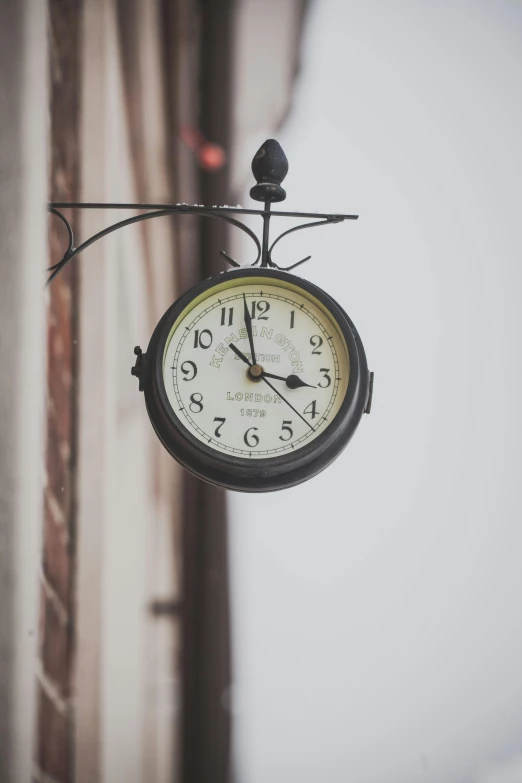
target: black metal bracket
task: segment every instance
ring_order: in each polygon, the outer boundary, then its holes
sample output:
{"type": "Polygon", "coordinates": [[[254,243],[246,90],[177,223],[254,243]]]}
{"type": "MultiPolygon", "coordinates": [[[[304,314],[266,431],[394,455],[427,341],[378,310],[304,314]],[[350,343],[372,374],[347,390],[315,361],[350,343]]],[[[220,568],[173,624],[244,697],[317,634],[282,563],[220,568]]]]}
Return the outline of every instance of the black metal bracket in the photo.
{"type": "MultiPolygon", "coordinates": [[[[309,260],[311,255],[287,267],[280,267],[272,260],[272,252],[276,244],[284,237],[296,231],[316,226],[337,223],[347,220],[356,220],[359,215],[329,214],[277,211],[270,210],[272,203],[285,200],[286,194],[281,184],[288,170],[288,162],[282,149],[277,141],[269,139],[262,145],[253,160],[252,169],[257,183],[250,191],[251,197],[255,200],[264,202],[264,210],[245,209],[231,206],[211,207],[181,203],[177,204],[144,204],[57,202],[49,204],[48,211],[56,216],[65,224],[68,234],[68,246],[61,260],[49,268],[50,275],[46,283],[47,286],[70,261],[95,242],[113,232],[128,225],[150,219],[170,215],[189,214],[223,220],[245,232],[253,241],[257,250],[257,255],[251,266],[270,267],[288,271],[309,260]],[[60,209],[108,209],[141,211],[142,213],[113,224],[90,237],[77,247],[74,246],[74,237],[71,225],[60,209]],[[314,222],[307,222],[283,232],[270,245],[269,240],[270,221],[272,217],[301,218],[310,219],[315,218],[314,222]],[[231,215],[256,215],[261,217],[263,222],[262,243],[254,232],[231,215]]],[[[220,254],[234,267],[242,266],[221,249],[220,254]]]]}

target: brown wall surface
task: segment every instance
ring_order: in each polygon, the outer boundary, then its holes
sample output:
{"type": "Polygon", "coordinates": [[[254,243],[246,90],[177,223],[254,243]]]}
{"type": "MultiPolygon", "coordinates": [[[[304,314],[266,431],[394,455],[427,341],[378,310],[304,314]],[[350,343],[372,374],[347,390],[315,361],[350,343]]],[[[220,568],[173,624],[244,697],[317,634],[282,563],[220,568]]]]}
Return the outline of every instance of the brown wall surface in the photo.
{"type": "MultiPolygon", "coordinates": [[[[101,3],[84,6],[82,0],[48,0],[49,43],[50,145],[49,197],[51,201],[98,200],[97,193],[85,197],[88,170],[80,183],[80,160],[85,167],[87,135],[82,144],[81,133],[89,93],[85,69],[97,55],[85,42],[86,9],[94,14],[107,35],[100,47],[108,61],[100,71],[115,76],[121,66],[126,115],[120,117],[118,106],[103,107],[130,138],[131,186],[140,200],[227,202],[228,170],[198,177],[195,157],[180,140],[181,125],[199,125],[207,138],[227,148],[230,140],[230,99],[231,61],[222,54],[231,50],[233,3],[228,0],[198,4],[191,0],[156,3],[162,29],[151,28],[147,39],[140,17],[148,8],[136,0],[113,2],[110,13],[101,3]],[[157,33],[163,71],[147,82],[149,57],[157,33]],[[150,97],[164,80],[163,114],[152,121],[150,97]],[[159,144],[156,129],[166,133],[166,144],[159,144]],[[108,18],[117,23],[105,31],[108,18]]],[[[94,759],[107,739],[102,719],[104,692],[99,682],[82,682],[92,695],[97,717],[85,745],[80,687],[81,655],[105,661],[94,668],[101,682],[107,659],[107,630],[98,616],[96,638],[82,636],[82,584],[92,596],[93,582],[82,580],[83,532],[89,528],[81,480],[93,456],[81,452],[86,428],[81,411],[86,402],[85,389],[88,317],[96,318],[94,311],[81,305],[88,289],[79,265],[88,263],[87,252],[64,269],[48,288],[47,335],[46,445],[35,770],[34,783],[72,781],[85,754],[94,759]]],[[[152,524],[163,502],[169,506],[172,519],[182,519],[182,542],[176,539],[176,558],[183,560],[182,611],[170,619],[182,638],[181,660],[172,660],[172,677],[182,676],[181,716],[173,715],[172,730],[177,757],[173,765],[186,783],[226,783],[229,775],[230,732],[229,690],[231,681],[227,538],[225,493],[183,473],[183,492],[175,498],[171,492],[146,509],[152,524]]],[[[179,291],[224,268],[217,251],[228,244],[221,223],[178,216],[169,224],[141,224],[145,278],[145,304],[156,321],[166,306],[163,299],[172,293],[160,264],[171,259],[179,291]],[[171,255],[161,226],[173,240],[174,251],[171,255]]],[[[57,216],[49,217],[49,257],[54,264],[62,257],[67,245],[67,230],[57,216]]],[[[156,479],[164,487],[172,483],[164,452],[151,451],[156,479]]],[[[82,213],[63,210],[76,233],[82,213]]],[[[107,602],[109,585],[100,581],[98,600],[107,602]]],[[[112,518],[98,518],[97,523],[105,533],[112,518]]],[[[84,211],[80,233],[83,241],[88,222],[84,211]]],[[[107,160],[94,161],[105,177],[107,160]]],[[[102,242],[89,258],[103,257],[102,242]]],[[[106,85],[93,95],[103,103],[106,85]]],[[[101,774],[106,760],[92,765],[101,774]]],[[[100,118],[100,139],[108,130],[100,118]]],[[[117,317],[115,300],[110,306],[111,316],[117,317]]],[[[121,201],[135,199],[122,193],[121,201]]],[[[111,554],[120,558],[118,547],[111,554]]]]}
{"type": "MultiPolygon", "coordinates": [[[[57,781],[70,781],[72,764],[72,725],[73,715],[71,699],[73,652],[74,525],[75,449],[76,320],[77,278],[75,265],[71,264],[56,279],[48,290],[47,325],[47,387],[43,549],[42,558],[36,768],[57,781]]],[[[50,174],[49,188],[51,201],[73,201],[78,199],[79,185],[78,157],[79,141],[78,136],[80,85],[79,81],[81,0],[49,0],[50,108],[50,174]]],[[[49,255],[53,262],[61,258],[67,246],[67,232],[59,218],[49,217],[49,255]]],[[[74,231],[74,215],[68,215],[74,231]]]]}

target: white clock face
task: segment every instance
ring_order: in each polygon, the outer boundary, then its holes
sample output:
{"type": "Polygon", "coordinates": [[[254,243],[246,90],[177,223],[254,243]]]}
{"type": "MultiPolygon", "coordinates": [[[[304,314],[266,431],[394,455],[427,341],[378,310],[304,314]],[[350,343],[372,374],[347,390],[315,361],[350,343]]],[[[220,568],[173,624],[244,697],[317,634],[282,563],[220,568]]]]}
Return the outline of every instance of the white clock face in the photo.
{"type": "Polygon", "coordinates": [[[346,343],[336,322],[319,300],[295,284],[274,278],[250,277],[228,280],[224,281],[193,300],[173,325],[165,349],[163,363],[163,380],[169,402],[180,423],[197,439],[218,452],[248,460],[273,458],[292,453],[313,441],[331,424],[345,397],[350,369],[346,343]]]}

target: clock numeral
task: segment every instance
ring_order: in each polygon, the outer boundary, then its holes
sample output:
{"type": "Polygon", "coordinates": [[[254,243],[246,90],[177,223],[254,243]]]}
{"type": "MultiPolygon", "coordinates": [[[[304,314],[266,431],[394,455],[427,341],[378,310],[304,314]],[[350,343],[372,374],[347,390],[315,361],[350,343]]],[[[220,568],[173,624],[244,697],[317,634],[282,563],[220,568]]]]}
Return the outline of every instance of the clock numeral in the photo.
{"type": "Polygon", "coordinates": [[[245,432],[244,437],[244,441],[246,445],[250,448],[256,447],[259,443],[259,438],[254,432],[252,435],[248,435],[253,431],[257,431],[259,429],[256,427],[251,427],[245,432]]]}
{"type": "Polygon", "coordinates": [[[317,383],[320,388],[328,388],[331,384],[331,379],[329,375],[331,371],[330,369],[322,368],[320,370],[323,374],[323,379],[327,381],[326,384],[321,383],[317,383]]]}
{"type": "Polygon", "coordinates": [[[323,352],[316,349],[320,348],[323,344],[323,338],[318,335],[314,335],[314,336],[310,338],[310,344],[312,345],[314,349],[311,353],[314,354],[319,355],[323,352]]]}
{"type": "MultiPolygon", "coordinates": [[[[230,307],[228,311],[228,326],[232,326],[233,324],[233,320],[234,308],[230,307]]],[[[227,325],[226,324],[226,308],[224,307],[222,308],[221,309],[221,323],[220,321],[221,326],[227,325]]]]}
{"type": "Polygon", "coordinates": [[[251,318],[259,320],[268,320],[268,316],[266,314],[270,308],[270,303],[264,300],[260,300],[258,301],[254,299],[252,302],[251,311],[251,318]],[[259,314],[255,315],[257,311],[259,314]]]}
{"type": "Polygon", "coordinates": [[[190,410],[194,413],[200,413],[203,409],[203,403],[202,405],[203,395],[200,393],[193,393],[190,397],[191,402],[189,406],[190,410]]]}
{"type": "Polygon", "coordinates": [[[292,423],[291,419],[290,421],[283,421],[281,430],[284,431],[288,433],[288,437],[279,436],[279,439],[283,441],[284,442],[291,440],[293,436],[293,431],[290,426],[292,423]]]}
{"type": "Polygon", "coordinates": [[[199,330],[195,330],[194,335],[194,348],[200,347],[204,349],[208,349],[211,346],[213,338],[211,331],[207,329],[205,329],[200,332],[199,330]]]}
{"type": "Polygon", "coordinates": [[[315,400],[309,404],[304,410],[303,413],[306,414],[311,415],[312,420],[318,415],[319,415],[316,409],[316,407],[317,401],[315,400]]]}
{"type": "Polygon", "coordinates": [[[215,437],[216,437],[220,438],[221,436],[220,431],[222,427],[226,420],[226,418],[222,417],[215,417],[213,422],[221,422],[215,429],[215,437]]]}
{"type": "Polygon", "coordinates": [[[181,370],[183,374],[187,376],[181,380],[185,381],[192,381],[196,377],[197,373],[197,365],[192,361],[188,360],[181,363],[181,370]]]}
{"type": "Polygon", "coordinates": [[[295,310],[292,310],[290,316],[290,329],[293,329],[294,327],[295,315],[295,310]]]}

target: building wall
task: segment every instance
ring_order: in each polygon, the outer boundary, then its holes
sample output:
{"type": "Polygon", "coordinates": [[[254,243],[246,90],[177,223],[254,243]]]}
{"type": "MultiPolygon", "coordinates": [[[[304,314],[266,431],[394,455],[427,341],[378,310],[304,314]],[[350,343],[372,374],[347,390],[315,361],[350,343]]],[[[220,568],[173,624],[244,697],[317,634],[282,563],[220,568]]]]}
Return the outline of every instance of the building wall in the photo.
{"type": "MultiPolygon", "coordinates": [[[[42,561],[40,576],[40,626],[37,673],[38,710],[35,779],[47,774],[57,781],[68,781],[71,768],[73,747],[71,742],[73,719],[72,678],[74,627],[75,496],[77,363],[77,267],[71,263],[47,290],[47,375],[45,457],[43,508],[44,515],[42,561]]],[[[48,27],[49,43],[50,155],[49,189],[51,201],[76,201],[79,197],[79,172],[80,31],[81,5],[80,0],[54,0],[49,5],[48,27]]],[[[49,221],[49,258],[59,261],[67,245],[67,231],[59,218],[51,217],[49,221]]],[[[78,226],[77,214],[67,214],[75,232],[78,226]]]]}
{"type": "Polygon", "coordinates": [[[0,781],[26,783],[31,779],[35,706],[34,676],[37,647],[38,578],[42,519],[41,493],[43,436],[43,403],[45,340],[41,273],[46,263],[46,216],[42,206],[46,198],[46,179],[47,57],[45,8],[35,0],[20,0],[0,3],[0,114],[2,121],[0,144],[0,310],[2,319],[0,337],[0,576],[0,781]]]}
{"type": "MultiPolygon", "coordinates": [[[[86,250],[43,291],[43,269],[61,258],[68,241],[61,221],[45,212],[47,200],[155,201],[199,200],[200,190],[194,156],[180,140],[180,124],[198,124],[200,18],[211,8],[189,0],[141,2],[137,0],[23,0],[0,5],[0,108],[8,121],[0,139],[0,298],[2,312],[0,398],[0,588],[0,781],[55,781],[174,781],[182,775],[181,757],[219,758],[218,779],[226,778],[229,726],[224,690],[229,686],[226,533],[223,499],[183,474],[154,437],[132,369],[134,344],[145,348],[153,328],[175,296],[210,269],[198,256],[201,228],[193,218],[157,220],[124,229],[86,250]],[[190,670],[191,688],[181,687],[190,670]],[[219,572],[219,591],[215,586],[215,567],[219,572]],[[194,732],[180,731],[192,721],[194,732]]],[[[130,212],[67,210],[78,243],[130,212]]]]}
{"type": "MultiPolygon", "coordinates": [[[[179,549],[176,540],[181,511],[180,471],[159,445],[149,424],[135,378],[130,375],[134,344],[146,344],[156,321],[175,297],[175,259],[173,226],[167,221],[132,226],[109,236],[77,258],[50,286],[48,320],[49,332],[46,515],[43,556],[39,722],[36,779],[88,781],[173,781],[176,767],[175,746],[180,709],[178,667],[180,635],[175,618],[151,611],[152,605],[179,601],[179,549]]],[[[52,200],[109,201],[170,201],[172,197],[167,136],[165,76],[162,70],[161,3],[127,2],[123,8],[115,2],[50,0],[49,12],[51,52],[51,194],[52,200]]],[[[129,217],[130,213],[96,210],[69,215],[78,238],[76,244],[112,222],[129,217]]],[[[64,229],[57,218],[51,218],[50,262],[60,259],[64,248],[64,229]]]]}
{"type": "MultiPolygon", "coordinates": [[[[99,737],[96,752],[101,780],[123,779],[130,781],[167,779],[177,716],[173,711],[176,665],[175,628],[148,613],[152,600],[173,596],[176,586],[175,511],[181,499],[175,495],[179,473],[157,442],[144,411],[143,399],[129,370],[134,362],[133,347],[146,342],[163,309],[175,296],[172,273],[174,262],[169,223],[153,223],[126,228],[105,239],[82,259],[82,351],[80,437],[80,526],[83,537],[79,546],[79,632],[83,640],[78,666],[78,699],[85,706],[84,719],[76,737],[83,746],[77,760],[77,780],[89,780],[85,768],[93,762],[89,744],[83,745],[85,736],[99,737]],[[99,695],[95,702],[90,687],[93,670],[98,678],[99,695]],[[170,650],[166,665],[163,644],[170,650]],[[164,629],[167,638],[158,639],[164,629]],[[89,371],[96,364],[97,374],[89,371]]],[[[95,62],[85,61],[83,166],[90,171],[83,180],[82,200],[123,201],[151,200],[151,191],[139,192],[147,181],[136,169],[131,147],[124,78],[119,57],[121,42],[116,8],[106,3],[91,6],[85,32],[85,51],[95,46],[101,49],[95,62]]],[[[149,23],[126,7],[138,33],[137,74],[133,90],[136,114],[143,119],[140,82],[142,63],[157,47],[157,32],[148,37],[149,23]]],[[[147,120],[155,132],[142,130],[140,155],[147,156],[152,145],[160,163],[166,161],[161,145],[162,114],[149,106],[147,120]]],[[[130,214],[110,211],[84,214],[85,235],[130,214]]],[[[167,200],[160,178],[153,178],[155,200],[167,200]]]]}

